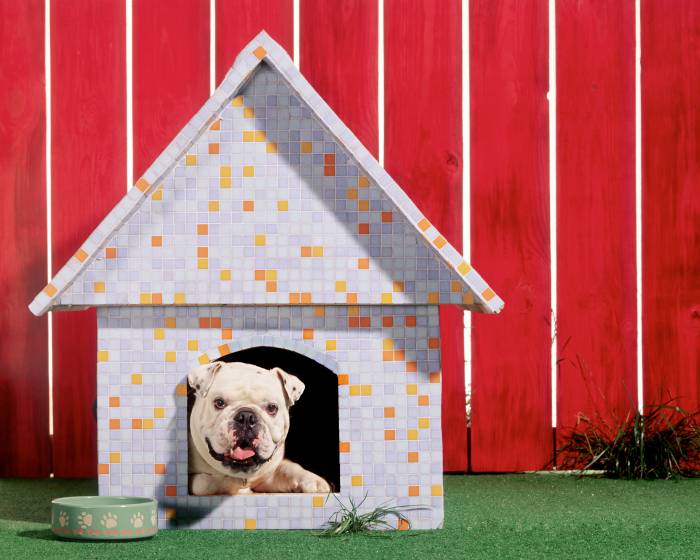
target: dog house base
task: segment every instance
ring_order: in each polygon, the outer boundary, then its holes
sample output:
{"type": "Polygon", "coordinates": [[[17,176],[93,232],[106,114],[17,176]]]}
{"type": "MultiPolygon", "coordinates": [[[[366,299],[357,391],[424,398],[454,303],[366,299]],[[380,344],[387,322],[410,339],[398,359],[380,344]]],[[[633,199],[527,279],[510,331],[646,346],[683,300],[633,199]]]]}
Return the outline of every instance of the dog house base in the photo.
{"type": "Polygon", "coordinates": [[[242,529],[319,529],[342,504],[364,500],[363,511],[386,503],[404,507],[414,529],[440,528],[443,520],[439,315],[437,306],[232,306],[210,307],[126,307],[98,308],[98,425],[100,494],[152,496],[159,500],[159,527],[242,529]],[[337,374],[340,452],[340,491],[333,496],[309,494],[261,494],[205,497],[188,495],[187,372],[195,365],[256,345],[285,348],[310,357],[337,374]]]}

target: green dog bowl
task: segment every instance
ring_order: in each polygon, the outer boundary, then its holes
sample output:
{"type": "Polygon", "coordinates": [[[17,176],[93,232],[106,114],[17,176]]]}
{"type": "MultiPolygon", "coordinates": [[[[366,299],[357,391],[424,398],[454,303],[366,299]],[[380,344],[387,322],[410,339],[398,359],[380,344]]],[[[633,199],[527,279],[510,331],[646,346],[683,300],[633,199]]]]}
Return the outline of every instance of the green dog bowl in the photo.
{"type": "Polygon", "coordinates": [[[157,532],[157,501],[151,498],[129,497],[80,496],[59,498],[52,501],[51,529],[54,534],[61,538],[89,540],[130,540],[151,537],[157,532]]]}

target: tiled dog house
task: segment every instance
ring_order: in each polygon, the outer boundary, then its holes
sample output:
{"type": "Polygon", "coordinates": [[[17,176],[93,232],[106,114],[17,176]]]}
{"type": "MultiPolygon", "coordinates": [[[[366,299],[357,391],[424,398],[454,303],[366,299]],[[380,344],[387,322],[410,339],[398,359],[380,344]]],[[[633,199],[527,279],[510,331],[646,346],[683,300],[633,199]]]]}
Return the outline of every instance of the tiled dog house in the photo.
{"type": "Polygon", "coordinates": [[[33,313],[93,306],[98,308],[98,402],[99,491],[103,495],[155,496],[159,501],[160,527],[233,528],[319,528],[350,497],[369,509],[383,503],[418,507],[406,512],[414,528],[438,528],[443,523],[440,356],[438,304],[453,304],[484,313],[497,313],[504,303],[423,215],[302,76],[284,50],[263,31],[241,52],[220,87],[30,305],[33,313]],[[283,349],[315,361],[337,376],[338,451],[334,458],[339,474],[336,497],[307,494],[261,494],[204,497],[188,495],[187,372],[197,365],[258,347],[283,349]]]}

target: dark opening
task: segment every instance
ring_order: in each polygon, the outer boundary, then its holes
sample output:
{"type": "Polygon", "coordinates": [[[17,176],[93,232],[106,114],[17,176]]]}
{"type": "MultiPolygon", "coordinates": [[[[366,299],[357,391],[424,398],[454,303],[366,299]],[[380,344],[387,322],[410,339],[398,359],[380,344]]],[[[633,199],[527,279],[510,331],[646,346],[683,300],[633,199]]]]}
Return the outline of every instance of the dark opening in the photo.
{"type": "Polygon", "coordinates": [[[238,351],[216,359],[223,362],[242,362],[268,369],[279,367],[287,372],[296,376],[306,385],[301,397],[290,409],[290,427],[285,446],[285,457],[322,477],[330,484],[334,491],[340,491],[338,391],[338,383],[336,374],[318,362],[304,355],[283,348],[260,346],[238,351]]]}

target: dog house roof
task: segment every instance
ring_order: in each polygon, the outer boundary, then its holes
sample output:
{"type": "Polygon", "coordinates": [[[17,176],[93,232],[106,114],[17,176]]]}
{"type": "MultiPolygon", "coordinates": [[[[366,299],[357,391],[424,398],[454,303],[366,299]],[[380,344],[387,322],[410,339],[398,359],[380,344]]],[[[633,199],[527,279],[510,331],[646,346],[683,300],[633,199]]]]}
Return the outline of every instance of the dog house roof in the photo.
{"type": "Polygon", "coordinates": [[[217,90],[28,307],[38,316],[52,309],[109,305],[362,304],[427,304],[452,303],[477,312],[498,313],[504,303],[431,223],[303,77],[284,50],[263,31],[241,53],[217,90]]]}

